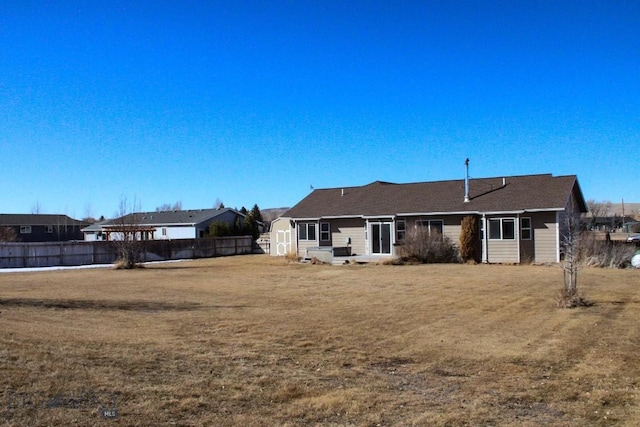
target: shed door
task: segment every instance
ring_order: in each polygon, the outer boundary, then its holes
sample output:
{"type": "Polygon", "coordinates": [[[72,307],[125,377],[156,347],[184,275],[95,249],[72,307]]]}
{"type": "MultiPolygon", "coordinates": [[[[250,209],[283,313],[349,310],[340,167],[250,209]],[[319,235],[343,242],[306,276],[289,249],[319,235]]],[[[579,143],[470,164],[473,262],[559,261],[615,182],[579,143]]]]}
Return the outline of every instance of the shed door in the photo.
{"type": "Polygon", "coordinates": [[[276,235],[276,256],[286,256],[291,249],[291,230],[277,230],[276,235]]]}

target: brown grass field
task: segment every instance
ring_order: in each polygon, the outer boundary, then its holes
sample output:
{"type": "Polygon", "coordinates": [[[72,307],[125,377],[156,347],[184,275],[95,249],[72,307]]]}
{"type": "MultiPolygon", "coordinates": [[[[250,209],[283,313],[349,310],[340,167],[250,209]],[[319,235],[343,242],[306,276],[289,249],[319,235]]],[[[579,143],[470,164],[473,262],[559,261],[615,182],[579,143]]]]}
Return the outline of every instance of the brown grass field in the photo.
{"type": "Polygon", "coordinates": [[[555,299],[563,280],[560,266],[440,265],[392,266],[388,265],[334,266],[300,264],[258,255],[157,264],[133,271],[98,269],[0,274],[0,424],[22,426],[120,425],[295,426],[401,426],[514,425],[531,426],[640,425],[640,270],[583,269],[579,274],[579,287],[596,305],[569,310],[556,308],[555,299]]]}

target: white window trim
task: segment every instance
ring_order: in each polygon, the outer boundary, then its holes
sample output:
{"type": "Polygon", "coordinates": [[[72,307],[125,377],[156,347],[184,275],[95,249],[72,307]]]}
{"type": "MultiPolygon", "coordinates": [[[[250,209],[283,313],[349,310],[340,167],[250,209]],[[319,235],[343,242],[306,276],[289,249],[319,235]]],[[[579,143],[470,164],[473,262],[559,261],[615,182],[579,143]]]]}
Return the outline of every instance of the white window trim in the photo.
{"type": "Polygon", "coordinates": [[[406,238],[406,220],[397,220],[396,223],[396,239],[397,243],[404,242],[406,238]],[[403,237],[401,239],[400,237],[400,233],[403,233],[403,237]],[[404,225],[403,226],[401,230],[400,224],[404,225]]]}
{"type": "Polygon", "coordinates": [[[318,230],[317,223],[315,222],[301,222],[303,223],[298,223],[298,240],[301,241],[317,241],[318,237],[319,237],[317,232],[318,230]],[[313,239],[309,239],[309,226],[313,226],[315,230],[315,236],[313,239]],[[301,236],[301,231],[304,226],[305,232],[305,236],[303,239],[301,236]]]}
{"type": "Polygon", "coordinates": [[[54,227],[51,225],[47,225],[49,226],[45,226],[45,233],[49,234],[53,234],[54,230],[54,227]]]}
{"type": "Polygon", "coordinates": [[[32,227],[30,226],[20,226],[20,234],[31,234],[32,232],[32,227]]]}
{"type": "Polygon", "coordinates": [[[513,217],[500,217],[498,218],[488,218],[488,224],[487,236],[489,240],[496,241],[514,241],[518,240],[518,229],[515,225],[518,223],[517,218],[513,217]],[[514,238],[504,238],[504,224],[505,219],[506,220],[513,222],[514,228],[514,238]],[[491,221],[499,221],[500,225],[500,238],[491,238],[491,221]]]}
{"type": "Polygon", "coordinates": [[[532,224],[531,217],[522,217],[520,218],[521,222],[521,232],[520,237],[521,235],[521,240],[532,240],[533,236],[533,229],[532,224]],[[523,220],[528,220],[529,222],[529,227],[524,227],[522,223],[523,220]],[[528,229],[529,234],[528,238],[523,237],[524,235],[524,231],[528,229]]]}
{"type": "Polygon", "coordinates": [[[331,241],[331,227],[329,222],[320,222],[320,231],[319,235],[320,241],[324,242],[331,241]],[[323,230],[323,226],[327,225],[327,230],[325,231],[323,230]],[[326,234],[326,238],[323,238],[323,234],[326,234]]]}
{"type": "Polygon", "coordinates": [[[436,222],[441,224],[442,234],[443,236],[444,234],[444,220],[436,219],[419,219],[415,221],[415,226],[426,227],[430,236],[431,230],[431,223],[436,223],[436,222]]]}

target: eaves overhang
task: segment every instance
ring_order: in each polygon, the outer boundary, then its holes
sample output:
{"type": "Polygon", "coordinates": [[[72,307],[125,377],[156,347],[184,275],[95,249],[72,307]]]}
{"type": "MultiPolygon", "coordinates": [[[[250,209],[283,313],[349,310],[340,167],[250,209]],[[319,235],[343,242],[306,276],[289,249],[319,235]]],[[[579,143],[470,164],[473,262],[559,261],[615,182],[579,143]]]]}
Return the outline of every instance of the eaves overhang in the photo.
{"type": "Polygon", "coordinates": [[[143,222],[139,223],[131,222],[133,223],[116,224],[102,225],[101,228],[109,228],[125,226],[135,226],[160,227],[195,227],[198,223],[145,223],[143,222]]]}
{"type": "Polygon", "coordinates": [[[409,217],[414,216],[428,216],[441,215],[439,216],[446,215],[460,215],[481,214],[477,211],[434,211],[432,212],[418,212],[398,213],[397,216],[409,217]]]}
{"type": "Polygon", "coordinates": [[[289,218],[296,222],[341,219],[368,219],[387,218],[408,217],[431,216],[464,215],[487,215],[510,214],[518,214],[542,212],[554,212],[563,211],[564,208],[530,208],[522,209],[500,210],[476,210],[454,211],[441,211],[419,212],[402,212],[394,214],[360,215],[332,215],[309,217],[289,218]]]}
{"type": "Polygon", "coordinates": [[[461,215],[482,215],[511,214],[520,214],[530,212],[530,213],[541,212],[555,212],[565,210],[562,208],[538,208],[530,209],[497,210],[450,211],[415,212],[401,213],[396,214],[398,217],[427,216],[461,215]]]}

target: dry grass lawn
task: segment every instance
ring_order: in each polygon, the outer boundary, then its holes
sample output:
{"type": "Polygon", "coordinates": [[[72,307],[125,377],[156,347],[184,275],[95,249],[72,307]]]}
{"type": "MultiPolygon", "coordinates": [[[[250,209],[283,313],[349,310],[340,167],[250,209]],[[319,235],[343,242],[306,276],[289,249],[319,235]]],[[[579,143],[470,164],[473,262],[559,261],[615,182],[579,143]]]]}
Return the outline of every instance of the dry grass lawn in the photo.
{"type": "Polygon", "coordinates": [[[345,426],[516,425],[529,426],[640,425],[640,311],[639,307],[640,271],[591,269],[581,270],[578,285],[596,305],[572,310],[555,308],[555,297],[563,281],[560,267],[479,265],[345,266],[302,265],[264,256],[244,256],[152,265],[137,271],[103,269],[0,274],[0,424],[22,426],[78,425],[345,426]]]}

